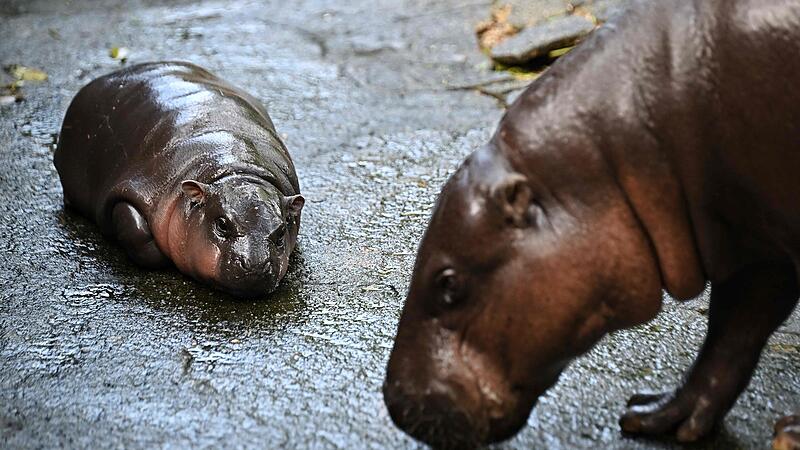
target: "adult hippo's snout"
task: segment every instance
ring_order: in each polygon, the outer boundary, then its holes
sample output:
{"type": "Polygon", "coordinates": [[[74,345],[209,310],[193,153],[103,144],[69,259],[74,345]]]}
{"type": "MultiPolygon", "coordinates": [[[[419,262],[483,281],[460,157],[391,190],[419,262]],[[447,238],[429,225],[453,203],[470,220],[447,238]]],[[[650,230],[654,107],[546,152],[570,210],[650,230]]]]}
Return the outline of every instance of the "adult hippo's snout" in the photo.
{"type": "Polygon", "coordinates": [[[435,319],[413,324],[408,318],[404,318],[397,339],[389,361],[383,389],[385,403],[395,424],[412,436],[436,448],[473,448],[487,443],[501,441],[513,435],[526,423],[529,413],[542,391],[555,382],[560,368],[535,385],[512,385],[497,359],[464,341],[464,330],[449,330],[435,319]]]}
{"type": "Polygon", "coordinates": [[[392,420],[412,436],[437,448],[472,448],[485,440],[488,429],[487,415],[482,414],[480,392],[471,371],[464,366],[458,352],[457,345],[450,336],[440,335],[438,340],[444,344],[443,351],[436,352],[429,348],[418,352],[397,351],[397,344],[389,363],[387,376],[383,388],[384,398],[392,420]]]}
{"type": "Polygon", "coordinates": [[[414,437],[436,448],[472,448],[484,441],[487,427],[485,420],[478,423],[466,412],[459,407],[459,393],[444,384],[438,384],[421,392],[405,392],[406,386],[398,380],[394,382],[384,384],[384,394],[389,412],[394,422],[414,437]]]}

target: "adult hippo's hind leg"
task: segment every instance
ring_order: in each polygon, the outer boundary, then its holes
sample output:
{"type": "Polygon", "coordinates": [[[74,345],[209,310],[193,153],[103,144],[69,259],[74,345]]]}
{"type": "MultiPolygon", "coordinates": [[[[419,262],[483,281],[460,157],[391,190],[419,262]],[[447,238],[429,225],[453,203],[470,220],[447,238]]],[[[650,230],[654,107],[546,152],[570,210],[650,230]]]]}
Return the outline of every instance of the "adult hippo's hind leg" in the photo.
{"type": "Polygon", "coordinates": [[[725,415],[747,385],[756,366],[762,349],[770,335],[789,315],[797,304],[798,290],[795,266],[788,264],[771,264],[747,267],[725,282],[712,284],[708,332],[703,346],[683,386],[673,393],[650,395],[634,395],[628,402],[629,409],[619,421],[623,431],[636,434],[659,434],[676,430],[677,439],[685,442],[697,440],[707,434],[725,415]]]}
{"type": "Polygon", "coordinates": [[[148,224],[143,215],[131,204],[123,201],[116,204],[112,211],[112,220],[115,236],[131,259],[140,266],[147,268],[159,268],[168,265],[170,261],[159,249],[154,240],[148,224]]]}

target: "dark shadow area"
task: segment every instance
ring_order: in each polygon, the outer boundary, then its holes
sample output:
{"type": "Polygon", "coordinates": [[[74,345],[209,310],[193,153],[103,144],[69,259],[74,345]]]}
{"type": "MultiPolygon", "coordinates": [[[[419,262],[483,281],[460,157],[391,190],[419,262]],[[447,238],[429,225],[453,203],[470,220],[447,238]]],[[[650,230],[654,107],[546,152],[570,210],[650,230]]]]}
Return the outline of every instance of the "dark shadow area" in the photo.
{"type": "Polygon", "coordinates": [[[559,57],[551,57],[547,55],[542,55],[523,64],[513,65],[507,65],[499,63],[494,63],[493,68],[495,71],[504,72],[508,72],[516,74],[536,74],[542,72],[555,62],[559,57]]]}
{"type": "MultiPolygon", "coordinates": [[[[303,291],[303,281],[308,273],[300,244],[291,255],[287,273],[276,291],[263,298],[255,299],[239,299],[222,292],[214,290],[178,272],[174,267],[162,270],[144,270],[134,265],[119,246],[103,237],[95,225],[74,211],[64,209],[59,212],[56,219],[60,227],[69,240],[86,244],[75,247],[82,258],[93,258],[112,275],[111,283],[102,284],[99,289],[65,290],[65,296],[100,296],[116,302],[132,302],[143,301],[148,307],[164,312],[181,315],[189,326],[232,335],[262,331],[277,332],[288,324],[302,320],[306,301],[303,291]]],[[[78,279],[92,278],[93,268],[83,268],[74,276],[78,279]]]]}

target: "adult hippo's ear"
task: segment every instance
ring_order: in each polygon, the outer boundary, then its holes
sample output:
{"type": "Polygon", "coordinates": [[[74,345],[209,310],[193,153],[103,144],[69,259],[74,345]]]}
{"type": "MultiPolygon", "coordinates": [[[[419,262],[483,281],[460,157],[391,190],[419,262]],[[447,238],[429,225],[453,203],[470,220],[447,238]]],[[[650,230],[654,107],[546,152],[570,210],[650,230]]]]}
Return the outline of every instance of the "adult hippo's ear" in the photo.
{"type": "Polygon", "coordinates": [[[284,197],[284,202],[286,206],[288,213],[296,218],[299,215],[304,205],[305,201],[303,196],[298,194],[299,195],[288,196],[284,197]]]}
{"type": "Polygon", "coordinates": [[[206,184],[193,180],[184,180],[181,185],[182,190],[187,196],[190,200],[192,204],[203,204],[205,201],[208,188],[206,184]]]}
{"type": "Polygon", "coordinates": [[[529,212],[532,199],[532,193],[527,179],[524,175],[517,173],[510,173],[505,175],[491,187],[490,194],[491,199],[499,208],[507,224],[517,227],[524,227],[532,224],[532,219],[529,212]]]}

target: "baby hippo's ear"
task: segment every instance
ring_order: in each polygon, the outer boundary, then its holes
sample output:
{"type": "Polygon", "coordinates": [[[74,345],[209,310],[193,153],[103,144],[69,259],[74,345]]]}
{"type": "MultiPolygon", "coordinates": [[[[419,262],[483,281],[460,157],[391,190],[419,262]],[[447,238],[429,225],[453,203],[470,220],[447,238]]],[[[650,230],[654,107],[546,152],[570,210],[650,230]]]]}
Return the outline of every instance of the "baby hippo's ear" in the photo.
{"type": "Polygon", "coordinates": [[[208,190],[208,185],[194,180],[184,180],[181,185],[182,190],[184,193],[190,200],[192,204],[203,204],[206,198],[206,194],[208,190]]]}
{"type": "Polygon", "coordinates": [[[296,195],[284,197],[284,201],[287,208],[288,213],[293,216],[297,217],[300,213],[304,205],[305,201],[303,195],[296,195]]]}

